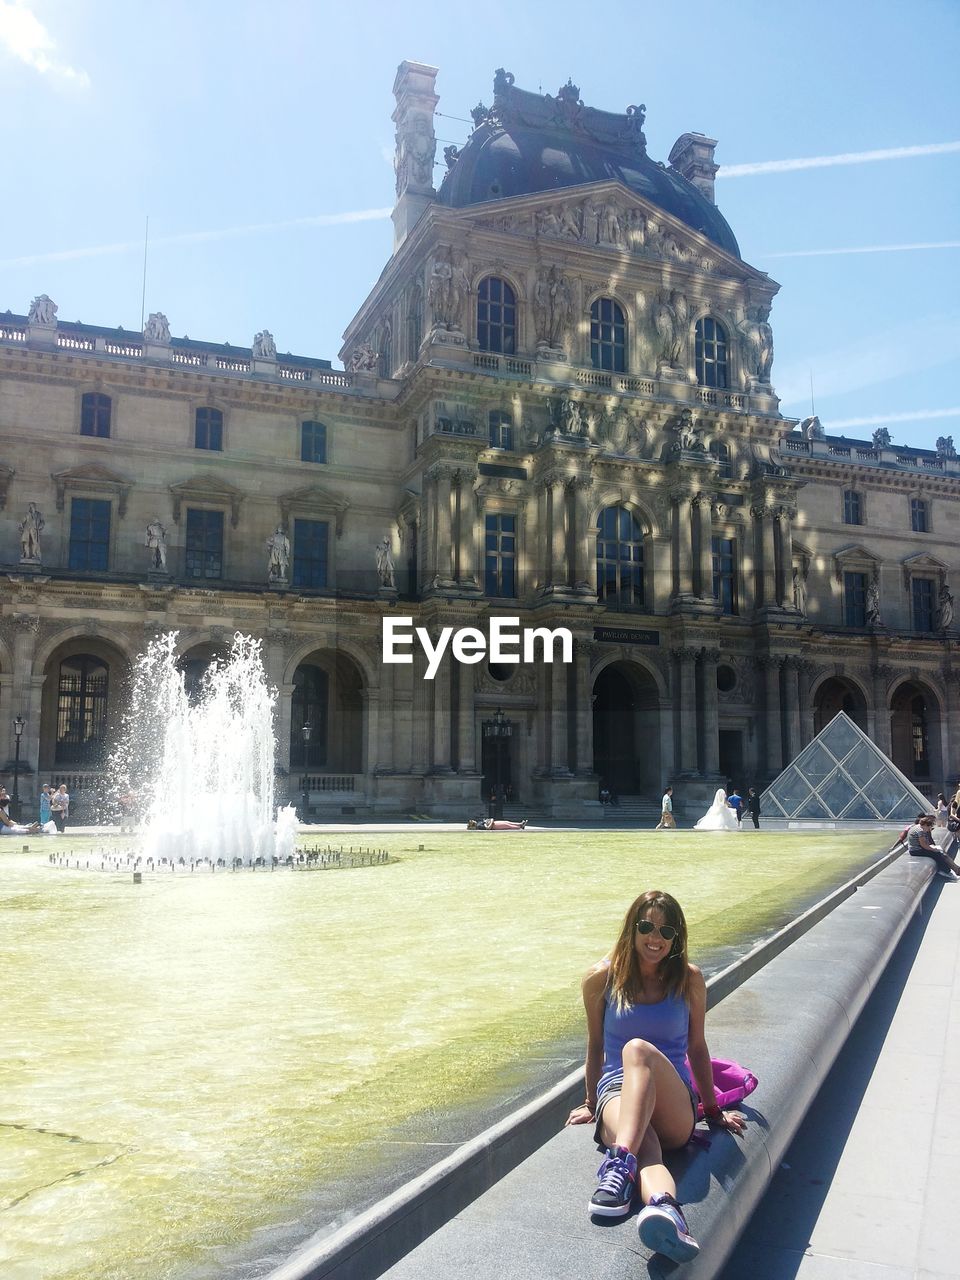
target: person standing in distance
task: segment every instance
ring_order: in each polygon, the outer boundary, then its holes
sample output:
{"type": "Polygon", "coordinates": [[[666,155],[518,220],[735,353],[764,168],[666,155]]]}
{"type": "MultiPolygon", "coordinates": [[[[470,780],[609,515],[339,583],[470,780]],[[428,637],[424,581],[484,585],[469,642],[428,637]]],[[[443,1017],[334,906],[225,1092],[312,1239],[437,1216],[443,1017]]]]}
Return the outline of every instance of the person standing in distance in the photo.
{"type": "Polygon", "coordinates": [[[737,826],[740,828],[742,819],[743,809],[743,800],[740,796],[735,786],[727,798],[727,805],[736,813],[737,826]]]}
{"type": "Polygon", "coordinates": [[[667,785],[662,796],[661,809],[661,820],[657,825],[656,830],[665,829],[677,829],[677,825],[673,813],[672,795],[673,789],[672,785],[667,785]]]}
{"type": "Polygon", "coordinates": [[[759,829],[760,805],[760,799],[754,787],[749,787],[746,806],[750,814],[755,829],[759,829]]]}

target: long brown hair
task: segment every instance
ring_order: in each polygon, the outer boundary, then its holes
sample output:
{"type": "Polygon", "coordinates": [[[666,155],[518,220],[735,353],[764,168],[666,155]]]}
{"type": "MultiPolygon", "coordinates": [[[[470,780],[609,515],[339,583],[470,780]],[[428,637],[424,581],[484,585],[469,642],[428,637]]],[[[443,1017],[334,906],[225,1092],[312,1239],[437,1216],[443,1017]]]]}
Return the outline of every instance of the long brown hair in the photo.
{"type": "Polygon", "coordinates": [[[666,994],[688,999],[689,967],[687,952],[687,927],[683,911],[676,899],[669,894],[658,890],[650,890],[639,896],[627,910],[620,933],[611,953],[609,985],[616,1007],[620,1009],[637,1001],[642,995],[643,987],[635,944],[636,925],[651,910],[659,910],[663,916],[663,922],[676,928],[677,932],[668,955],[659,965],[666,994]]]}

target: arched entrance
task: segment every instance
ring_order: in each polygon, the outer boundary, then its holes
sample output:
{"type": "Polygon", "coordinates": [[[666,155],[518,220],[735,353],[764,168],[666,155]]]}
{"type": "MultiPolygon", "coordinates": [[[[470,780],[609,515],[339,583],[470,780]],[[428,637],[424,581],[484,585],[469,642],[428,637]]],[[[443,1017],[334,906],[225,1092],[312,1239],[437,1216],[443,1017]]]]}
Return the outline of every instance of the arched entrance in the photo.
{"type": "Polygon", "coordinates": [[[85,822],[97,819],[107,783],[105,776],[110,751],[114,748],[127,690],[128,662],[119,650],[99,637],[77,637],[56,648],[45,665],[41,701],[38,782],[65,783],[71,796],[70,814],[73,821],[85,822]]]}
{"type": "Polygon", "coordinates": [[[941,730],[939,702],[928,689],[913,681],[907,681],[896,689],[891,700],[890,714],[891,732],[891,754],[893,762],[914,784],[924,795],[933,796],[943,787],[944,773],[941,751],[941,730]]]}
{"type": "Polygon", "coordinates": [[[660,754],[660,702],[657,687],[652,677],[642,667],[627,661],[618,661],[603,669],[596,678],[593,691],[593,711],[594,771],[620,794],[659,795],[662,782],[660,754]]]}
{"type": "Polygon", "coordinates": [[[832,721],[839,711],[843,711],[864,733],[868,730],[866,701],[863,694],[854,683],[841,677],[831,677],[823,682],[816,691],[814,702],[814,735],[818,734],[832,721]]]}
{"type": "Polygon", "coordinates": [[[341,652],[317,649],[298,665],[293,676],[289,741],[291,770],[343,774],[359,774],[363,768],[363,684],[361,672],[353,660],[341,652]],[[309,735],[303,731],[309,725],[309,735]]]}

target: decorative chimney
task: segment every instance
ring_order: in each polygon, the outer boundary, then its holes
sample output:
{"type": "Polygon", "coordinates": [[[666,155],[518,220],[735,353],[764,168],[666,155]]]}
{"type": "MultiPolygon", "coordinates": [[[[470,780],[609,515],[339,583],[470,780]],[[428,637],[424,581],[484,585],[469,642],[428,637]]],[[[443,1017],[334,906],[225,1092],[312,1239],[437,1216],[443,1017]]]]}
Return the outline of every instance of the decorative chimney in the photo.
{"type": "Polygon", "coordinates": [[[439,100],[434,91],[437,68],[414,62],[404,61],[399,65],[393,89],[397,105],[391,119],[396,123],[396,148],[394,161],[397,199],[392,216],[395,228],[394,253],[398,249],[436,195],[433,184],[433,171],[436,146],[434,111],[439,100]]]}
{"type": "Polygon", "coordinates": [[[692,182],[711,203],[715,203],[714,188],[714,180],[719,167],[714,161],[713,154],[718,141],[696,132],[682,134],[672,148],[668,158],[671,166],[683,177],[692,182]]]}

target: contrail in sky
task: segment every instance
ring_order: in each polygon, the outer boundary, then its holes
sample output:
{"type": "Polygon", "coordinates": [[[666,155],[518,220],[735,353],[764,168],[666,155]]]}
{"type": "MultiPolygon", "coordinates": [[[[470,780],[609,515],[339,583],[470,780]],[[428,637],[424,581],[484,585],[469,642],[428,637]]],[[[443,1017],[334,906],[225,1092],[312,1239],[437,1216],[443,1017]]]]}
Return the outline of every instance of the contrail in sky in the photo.
{"type": "Polygon", "coordinates": [[[917,421],[960,416],[960,407],[922,411],[918,411],[852,418],[837,420],[830,419],[829,425],[831,429],[867,426],[872,426],[887,423],[917,421]]]}
{"type": "Polygon", "coordinates": [[[906,251],[951,249],[960,248],[960,240],[941,242],[925,242],[885,245],[793,251],[781,251],[755,255],[764,258],[788,258],[897,252],[906,251]]]}
{"type": "MultiPolygon", "coordinates": [[[[208,242],[259,233],[306,227],[339,225],[384,219],[390,217],[392,211],[389,207],[310,216],[276,222],[256,224],[202,231],[185,232],[173,235],[152,237],[151,246],[208,242]]],[[[118,254],[141,250],[143,242],[135,241],[65,250],[0,260],[0,268],[27,266],[118,254]]]]}
{"type": "Polygon", "coordinates": [[[721,166],[717,178],[735,177],[864,163],[940,154],[960,151],[960,140],[946,143],[920,145],[824,156],[777,160],[721,166]]]}

